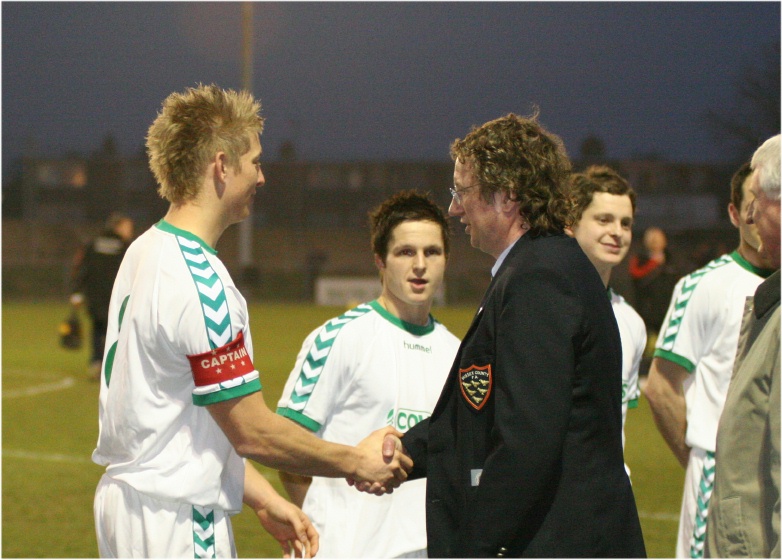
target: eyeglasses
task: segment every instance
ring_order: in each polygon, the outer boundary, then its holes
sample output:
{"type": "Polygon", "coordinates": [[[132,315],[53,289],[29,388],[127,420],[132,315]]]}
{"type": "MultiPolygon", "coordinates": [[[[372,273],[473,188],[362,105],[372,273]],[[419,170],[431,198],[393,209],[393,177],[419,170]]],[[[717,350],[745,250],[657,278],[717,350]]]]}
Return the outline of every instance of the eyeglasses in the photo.
{"type": "Polygon", "coordinates": [[[465,187],[457,191],[455,187],[449,188],[451,194],[453,199],[458,205],[462,205],[462,200],[461,195],[465,192],[475,188],[480,185],[472,185],[474,186],[465,187]]]}

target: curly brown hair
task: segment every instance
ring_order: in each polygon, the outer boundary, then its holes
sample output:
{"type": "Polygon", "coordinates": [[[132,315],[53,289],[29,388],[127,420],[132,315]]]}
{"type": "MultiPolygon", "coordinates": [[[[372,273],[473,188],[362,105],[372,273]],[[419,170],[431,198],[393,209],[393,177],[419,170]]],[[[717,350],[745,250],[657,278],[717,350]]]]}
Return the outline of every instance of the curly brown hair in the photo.
{"type": "Polygon", "coordinates": [[[208,86],[200,85],[194,88],[188,88],[184,93],[173,93],[163,102],[161,111],[149,129],[146,142],[150,167],[159,185],[158,192],[165,199],[172,203],[179,204],[195,199],[199,192],[201,177],[210,161],[218,151],[225,151],[229,166],[238,171],[241,156],[250,149],[249,134],[262,134],[264,121],[260,114],[261,104],[245,91],[224,90],[213,84],[208,86]]]}
{"type": "Polygon", "coordinates": [[[625,179],[610,167],[603,165],[594,165],[589,167],[582,173],[573,173],[569,179],[570,196],[572,200],[574,223],[580,220],[584,211],[591,203],[596,192],[608,193],[614,195],[625,195],[629,197],[634,215],[636,210],[636,193],[625,179]]]}
{"type": "Polygon", "coordinates": [[[538,122],[537,111],[529,117],[521,117],[512,113],[474,128],[464,138],[454,140],[450,148],[451,158],[471,165],[479,182],[481,195],[486,202],[490,202],[495,192],[506,192],[510,199],[520,203],[519,212],[529,227],[529,234],[535,236],[545,233],[560,233],[573,222],[566,182],[571,170],[571,164],[560,138],[544,129],[538,122]]]}

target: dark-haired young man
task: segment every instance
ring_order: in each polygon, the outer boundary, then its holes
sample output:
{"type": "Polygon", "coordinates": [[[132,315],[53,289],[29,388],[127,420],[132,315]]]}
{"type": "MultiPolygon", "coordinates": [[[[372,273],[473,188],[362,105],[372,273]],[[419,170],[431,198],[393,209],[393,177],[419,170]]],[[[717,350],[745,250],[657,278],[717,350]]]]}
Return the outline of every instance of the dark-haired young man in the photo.
{"type": "MultiPolygon", "coordinates": [[[[441,286],[449,250],[448,222],[441,209],[427,197],[410,190],[393,195],[371,213],[371,239],[375,263],[380,272],[381,294],[376,300],[362,304],[316,328],[305,340],[279,402],[278,412],[330,441],[352,445],[372,431],[388,424],[403,432],[430,416],[460,341],[429,314],[434,298],[441,286]]],[[[361,494],[341,481],[321,477],[311,478],[281,473],[281,478],[293,501],[302,507],[320,533],[320,556],[328,558],[362,558],[426,557],[425,504],[425,480],[414,481],[395,490],[393,494],[379,498],[361,494]]]]}
{"type": "Polygon", "coordinates": [[[708,510],[715,476],[717,431],[732,375],[745,301],[773,271],[770,259],[760,251],[761,240],[756,227],[750,219],[750,209],[755,197],[751,190],[753,173],[748,163],[738,169],[731,180],[731,200],[727,208],[730,221],[738,231],[739,244],[733,252],[718,257],[700,269],[680,279],[676,285],[656,345],[645,390],[658,429],[678,461],[686,469],[676,551],[676,558],[703,558],[708,510]]]}
{"type": "Polygon", "coordinates": [[[717,435],[716,472],[713,492],[710,502],[704,556],[721,558],[740,557],[780,558],[780,410],[780,228],[780,134],[763,142],[751,158],[752,179],[749,190],[754,199],[747,212],[747,222],[755,226],[760,242],[758,249],[775,272],[759,285],[752,298],[747,298],[733,373],[720,420],[717,435]]]}

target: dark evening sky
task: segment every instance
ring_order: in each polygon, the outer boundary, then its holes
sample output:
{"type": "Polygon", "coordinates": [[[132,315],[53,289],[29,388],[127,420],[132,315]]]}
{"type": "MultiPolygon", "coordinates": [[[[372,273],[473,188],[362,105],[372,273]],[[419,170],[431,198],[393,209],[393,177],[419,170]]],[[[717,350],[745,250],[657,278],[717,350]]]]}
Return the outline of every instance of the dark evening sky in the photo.
{"type": "MultiPolygon", "coordinates": [[[[581,141],[591,134],[603,138],[610,158],[656,153],[672,161],[717,162],[726,157],[726,146],[715,139],[704,118],[705,111],[732,107],[742,69],[757,63],[764,48],[780,38],[780,4],[776,2],[616,2],[488,3],[395,2],[391,3],[273,2],[253,4],[254,54],[253,91],[262,101],[267,124],[262,140],[268,160],[276,158],[282,141],[293,140],[301,159],[335,161],[370,159],[447,160],[450,140],[464,135],[470,127],[510,112],[529,114],[537,104],[542,124],[562,137],[571,154],[577,155],[581,141]]],[[[123,154],[137,153],[164,96],[200,82],[241,88],[241,4],[202,2],[83,2],[2,2],[2,142],[4,165],[23,153],[60,156],[68,152],[91,153],[111,133],[123,154]]]]}

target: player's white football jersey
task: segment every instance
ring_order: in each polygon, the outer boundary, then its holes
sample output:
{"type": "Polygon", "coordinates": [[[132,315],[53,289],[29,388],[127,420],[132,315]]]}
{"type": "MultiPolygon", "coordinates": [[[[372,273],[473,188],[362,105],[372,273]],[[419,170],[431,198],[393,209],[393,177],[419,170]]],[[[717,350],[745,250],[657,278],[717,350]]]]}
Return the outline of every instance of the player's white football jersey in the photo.
{"type": "Polygon", "coordinates": [[[640,394],[639,381],[639,370],[641,361],[646,344],[647,337],[645,325],[642,318],[626,301],[622,296],[609,289],[612,307],[619,327],[622,349],[622,437],[623,449],[625,444],[625,436],[624,429],[628,409],[637,407],[640,394]]]}
{"type": "Polygon", "coordinates": [[[687,421],[686,444],[708,451],[715,451],[717,428],[732,373],[745,301],[770,272],[755,268],[735,251],[716,259],[700,269],[680,279],[675,287],[669,308],[656,344],[654,355],[677,363],[692,374],[684,383],[687,421]]]}
{"type": "MultiPolygon", "coordinates": [[[[459,340],[433,318],[426,327],[403,322],[374,301],[359,306],[315,329],[305,340],[278,404],[277,412],[307,427],[325,440],[352,445],[357,444],[374,430],[390,424],[403,432],[429,416],[437,401],[459,345],[459,340]]],[[[390,495],[379,497],[360,493],[346,484],[344,480],[314,477],[303,507],[320,533],[320,557],[365,557],[386,558],[426,548],[425,480],[408,481],[390,495]]]]}
{"type": "Polygon", "coordinates": [[[251,362],[252,348],[246,303],[214,250],[193,234],[176,228],[162,220],[139,237],[128,249],[119,271],[112,294],[99,406],[99,439],[92,460],[107,467],[106,474],[156,498],[235,512],[241,510],[244,479],[244,463],[203,405],[260,391],[260,379],[251,362]],[[195,386],[194,371],[200,368],[214,374],[214,382],[195,386]],[[213,353],[243,339],[243,344],[228,352],[213,353]],[[226,370],[238,366],[243,374],[235,376],[226,370]]]}

